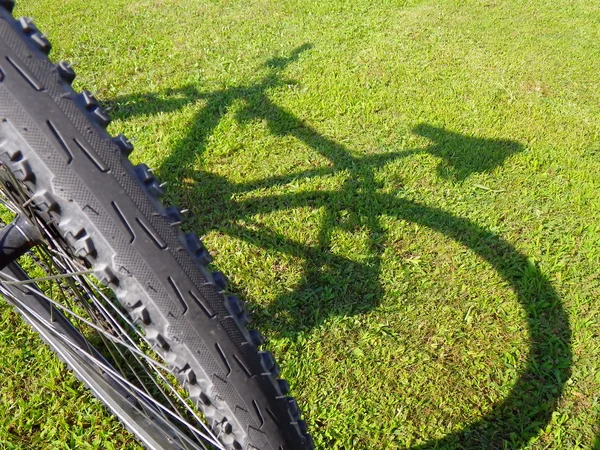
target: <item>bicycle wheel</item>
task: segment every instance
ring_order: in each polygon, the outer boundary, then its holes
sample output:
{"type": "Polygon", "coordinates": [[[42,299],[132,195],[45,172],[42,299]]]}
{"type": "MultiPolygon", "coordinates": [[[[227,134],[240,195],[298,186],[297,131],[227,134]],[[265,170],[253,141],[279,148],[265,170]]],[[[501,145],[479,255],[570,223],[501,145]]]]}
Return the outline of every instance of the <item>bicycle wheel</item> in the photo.
{"type": "Polygon", "coordinates": [[[77,93],[70,87],[75,75],[67,63],[52,64],[47,57],[51,45],[28,18],[12,18],[12,0],[0,0],[0,177],[2,216],[14,221],[2,230],[0,292],[69,366],[147,448],[302,449],[313,447],[295,400],[287,395],[287,382],[277,379],[278,369],[270,352],[259,351],[263,339],[257,331],[247,329],[248,319],[238,299],[227,293],[224,275],[209,270],[210,255],[194,234],[184,234],[179,227],[183,214],[175,207],[165,207],[158,201],[163,189],[146,165],[133,166],[127,158],[133,147],[124,136],[111,137],[105,129],[110,119],[90,92],[77,93]]]}

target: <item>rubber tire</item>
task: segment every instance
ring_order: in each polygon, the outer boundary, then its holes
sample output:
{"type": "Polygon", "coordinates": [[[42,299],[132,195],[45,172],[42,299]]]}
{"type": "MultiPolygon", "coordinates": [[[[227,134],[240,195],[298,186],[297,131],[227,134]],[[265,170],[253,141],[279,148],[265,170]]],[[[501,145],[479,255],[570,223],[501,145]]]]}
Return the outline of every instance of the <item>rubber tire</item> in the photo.
{"type": "Polygon", "coordinates": [[[225,283],[221,274],[213,274],[208,267],[210,256],[195,235],[182,233],[177,225],[181,216],[175,207],[166,208],[158,201],[163,189],[145,165],[133,166],[127,158],[133,147],[124,136],[112,137],[105,130],[110,119],[91,94],[75,92],[70,86],[75,74],[66,63],[52,64],[47,56],[51,45],[29,20],[11,18],[12,1],[0,0],[0,162],[32,191],[35,205],[50,215],[75,252],[89,263],[98,279],[110,287],[130,316],[140,324],[186,389],[226,448],[289,449],[313,448],[295,400],[287,395],[287,382],[277,379],[278,369],[271,353],[259,351],[262,340],[259,334],[246,328],[248,320],[238,299],[223,293],[225,283]]]}

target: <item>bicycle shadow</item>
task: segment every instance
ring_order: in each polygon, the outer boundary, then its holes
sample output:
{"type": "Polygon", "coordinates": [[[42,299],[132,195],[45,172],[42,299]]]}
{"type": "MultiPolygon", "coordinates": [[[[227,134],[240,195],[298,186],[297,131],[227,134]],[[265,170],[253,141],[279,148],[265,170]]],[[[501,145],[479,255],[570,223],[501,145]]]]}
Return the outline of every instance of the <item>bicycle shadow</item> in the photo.
{"type": "Polygon", "coordinates": [[[385,234],[381,221],[381,216],[391,216],[431,228],[461,243],[483,258],[510,283],[526,313],[531,345],[526,367],[507,398],[488,415],[458,432],[414,448],[500,448],[507,443],[514,448],[522,447],[548,423],[570,373],[571,358],[569,321],[558,296],[545,276],[509,243],[473,223],[440,210],[389,194],[382,193],[375,176],[376,170],[393,161],[418,153],[429,153],[439,158],[438,176],[460,182],[475,173],[488,172],[497,168],[511,155],[522,150],[522,146],[514,141],[468,137],[426,124],[419,124],[413,131],[431,141],[431,145],[422,149],[358,156],[344,146],[323,135],[288,111],[274,104],[267,95],[268,89],[294,83],[282,77],[283,70],[312,46],[305,44],[286,57],[271,58],[263,67],[268,73],[258,82],[203,93],[192,85],[163,92],[123,96],[111,100],[113,116],[124,119],[136,115],[175,111],[199,100],[204,102],[186,137],[174,147],[156,172],[159,178],[177,186],[177,201],[200,216],[194,227],[203,234],[213,229],[226,233],[278,254],[287,254],[303,260],[303,280],[294,291],[282,295],[266,307],[255,306],[252,312],[261,328],[282,329],[290,336],[318,325],[332,316],[363,313],[377,307],[385,293],[379,279],[382,261],[381,241],[385,234]],[[272,135],[297,139],[329,161],[324,166],[245,183],[234,183],[219,175],[195,169],[193,164],[207,148],[210,137],[233,103],[242,101],[244,106],[235,113],[237,122],[263,121],[272,135]],[[253,216],[298,207],[322,208],[324,212],[316,245],[307,245],[296,242],[275,231],[239,225],[241,220],[251,224],[253,216]],[[339,189],[329,191],[317,190],[266,195],[248,200],[232,200],[238,194],[275,186],[282,187],[295,180],[341,173],[347,174],[343,186],[339,189]],[[370,258],[359,262],[334,254],[331,249],[332,233],[339,227],[350,230],[361,227],[369,230],[370,258]]]}

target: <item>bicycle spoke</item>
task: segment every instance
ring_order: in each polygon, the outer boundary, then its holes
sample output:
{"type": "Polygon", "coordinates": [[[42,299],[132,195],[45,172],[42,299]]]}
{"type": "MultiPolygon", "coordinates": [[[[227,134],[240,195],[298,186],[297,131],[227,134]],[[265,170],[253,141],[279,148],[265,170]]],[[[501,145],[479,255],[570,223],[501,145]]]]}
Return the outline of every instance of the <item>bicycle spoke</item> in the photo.
{"type": "MultiPolygon", "coordinates": [[[[216,441],[216,438],[207,435],[186,421],[178,415],[157,401],[138,387],[125,378],[102,360],[87,352],[83,351],[80,345],[70,339],[56,328],[53,323],[43,318],[6,289],[2,289],[2,293],[10,298],[17,303],[19,308],[26,310],[29,318],[34,318],[47,329],[69,345],[70,349],[78,351],[87,359],[119,381],[123,387],[131,390],[142,397],[146,401],[150,402],[164,413],[180,422],[181,424],[220,449],[224,448],[216,441]]],[[[40,295],[44,300],[51,301],[48,297],[27,285],[25,287],[32,290],[36,295],[40,295]]],[[[6,274],[0,272],[1,275],[6,276],[6,274]]]]}
{"type": "MultiPolygon", "coordinates": [[[[192,414],[199,424],[209,432],[211,432],[206,425],[188,405],[173,386],[162,373],[156,372],[160,377],[164,383],[166,383],[168,387],[190,414],[192,414]]],[[[129,319],[120,311],[118,307],[111,302],[106,297],[101,291],[96,291],[103,296],[106,301],[120,316],[124,320],[129,324],[131,328],[145,340],[148,345],[150,344],[129,319]]],[[[125,337],[133,344],[133,340],[113,317],[107,311],[107,317],[110,317],[125,337]]],[[[169,397],[165,394],[166,399],[170,402],[169,397]]],[[[104,310],[104,305],[99,304],[104,310]]],[[[162,390],[157,383],[157,387],[162,390]]]]}
{"type": "MultiPolygon", "coordinates": [[[[184,405],[187,411],[191,413],[199,424],[209,433],[212,433],[205,424],[186,403],[173,386],[161,372],[157,370],[150,371],[142,361],[137,354],[132,352],[131,355],[138,364],[138,367],[143,370],[147,378],[162,395],[163,399],[168,402],[175,412],[178,412],[178,407],[162,387],[155,379],[155,375],[158,375],[163,383],[167,385],[172,394],[176,396],[180,403],[184,405]]],[[[120,337],[126,339],[131,345],[136,346],[134,341],[127,332],[96,297],[91,290],[91,286],[96,286],[86,277],[79,277],[80,285],[86,292],[100,310],[104,319],[111,325],[112,329],[120,337]]],[[[113,352],[103,336],[102,336],[105,346],[112,356],[114,361],[123,360],[146,393],[150,395],[150,391],[137,372],[123,352],[120,346],[114,344],[114,348],[122,358],[116,358],[113,352]]],[[[100,289],[96,288],[95,292],[101,296],[106,303],[111,306],[130,327],[132,329],[149,344],[143,335],[127,317],[120,310],[100,289]]],[[[70,265],[71,260],[63,260],[65,264],[70,265]]],[[[179,415],[183,418],[183,414],[179,415]]]]}
{"type": "MultiPolygon", "coordinates": [[[[23,286],[32,292],[40,296],[55,307],[65,312],[96,331],[115,343],[118,343],[126,347],[131,351],[139,355],[152,362],[152,364],[164,370],[169,371],[167,367],[153,360],[142,352],[134,347],[120,340],[108,332],[74,312],[49,297],[36,289],[32,287],[29,287],[28,283],[23,286]]],[[[0,271],[0,277],[3,277],[15,280],[14,278],[0,271]]],[[[7,284],[4,281],[3,284],[7,284]]]]}
{"type": "MultiPolygon", "coordinates": [[[[164,370],[173,375],[173,371],[137,349],[134,342],[123,327],[108,312],[105,307],[89,290],[93,283],[81,284],[90,295],[90,297],[100,309],[103,317],[112,327],[111,331],[116,332],[116,336],[87,320],[80,315],[32,287],[27,283],[17,283],[16,280],[3,281],[4,284],[21,285],[40,296],[57,308],[97,331],[104,342],[110,341],[125,362],[129,365],[127,359],[118,346],[127,349],[137,361],[155,387],[159,389],[164,398],[176,412],[179,409],[170,397],[156,381],[153,375],[158,375],[162,382],[165,383],[171,393],[185,409],[206,432],[211,433],[210,429],[188,404],[167,379],[158,369],[164,370]],[[153,366],[154,370],[150,372],[141,361],[140,357],[153,366]],[[128,339],[129,343],[122,340],[124,338],[128,339]]],[[[135,332],[147,342],[140,331],[135,326],[106,295],[96,288],[96,292],[100,294],[103,298],[135,332]]],[[[129,366],[131,371],[149,395],[149,392],[133,367],[129,366]]],[[[85,278],[89,271],[71,272],[70,275],[85,278]]],[[[0,272],[0,276],[10,279],[9,275],[0,272]]],[[[108,350],[116,361],[114,354],[107,345],[108,350]]],[[[44,277],[48,279],[56,279],[59,277],[44,277]]],[[[183,415],[179,415],[183,420],[183,415]]]]}
{"type": "Polygon", "coordinates": [[[0,204],[10,211],[11,213],[16,214],[18,213],[16,212],[10,204],[6,202],[4,195],[3,195],[1,196],[0,197],[0,204]]]}
{"type": "Polygon", "coordinates": [[[64,278],[93,273],[92,269],[91,270],[83,271],[63,274],[43,277],[40,277],[27,280],[7,281],[2,282],[7,285],[20,285],[36,283],[42,281],[54,280],[64,278]]]}

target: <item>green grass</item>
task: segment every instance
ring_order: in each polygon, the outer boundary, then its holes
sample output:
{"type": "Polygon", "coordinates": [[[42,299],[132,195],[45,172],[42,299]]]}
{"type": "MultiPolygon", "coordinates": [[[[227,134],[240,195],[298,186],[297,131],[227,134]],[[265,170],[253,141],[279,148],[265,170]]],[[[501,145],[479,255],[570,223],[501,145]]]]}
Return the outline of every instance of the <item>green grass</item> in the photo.
{"type": "MultiPolygon", "coordinates": [[[[249,303],[256,325],[263,331],[302,407],[318,449],[435,448],[559,449],[600,447],[600,223],[600,89],[600,5],[596,2],[556,0],[550,1],[276,1],[106,0],[102,2],[42,0],[19,2],[16,13],[33,17],[54,43],[53,58],[76,61],[77,87],[91,89],[112,108],[112,130],[136,138],[135,162],[146,161],[169,186],[167,200],[192,211],[186,227],[202,235],[215,257],[215,265],[229,275],[237,292],[249,303]]],[[[0,448],[111,448],[131,448],[134,442],[16,320],[8,308],[3,308],[0,338],[0,448]]]]}

